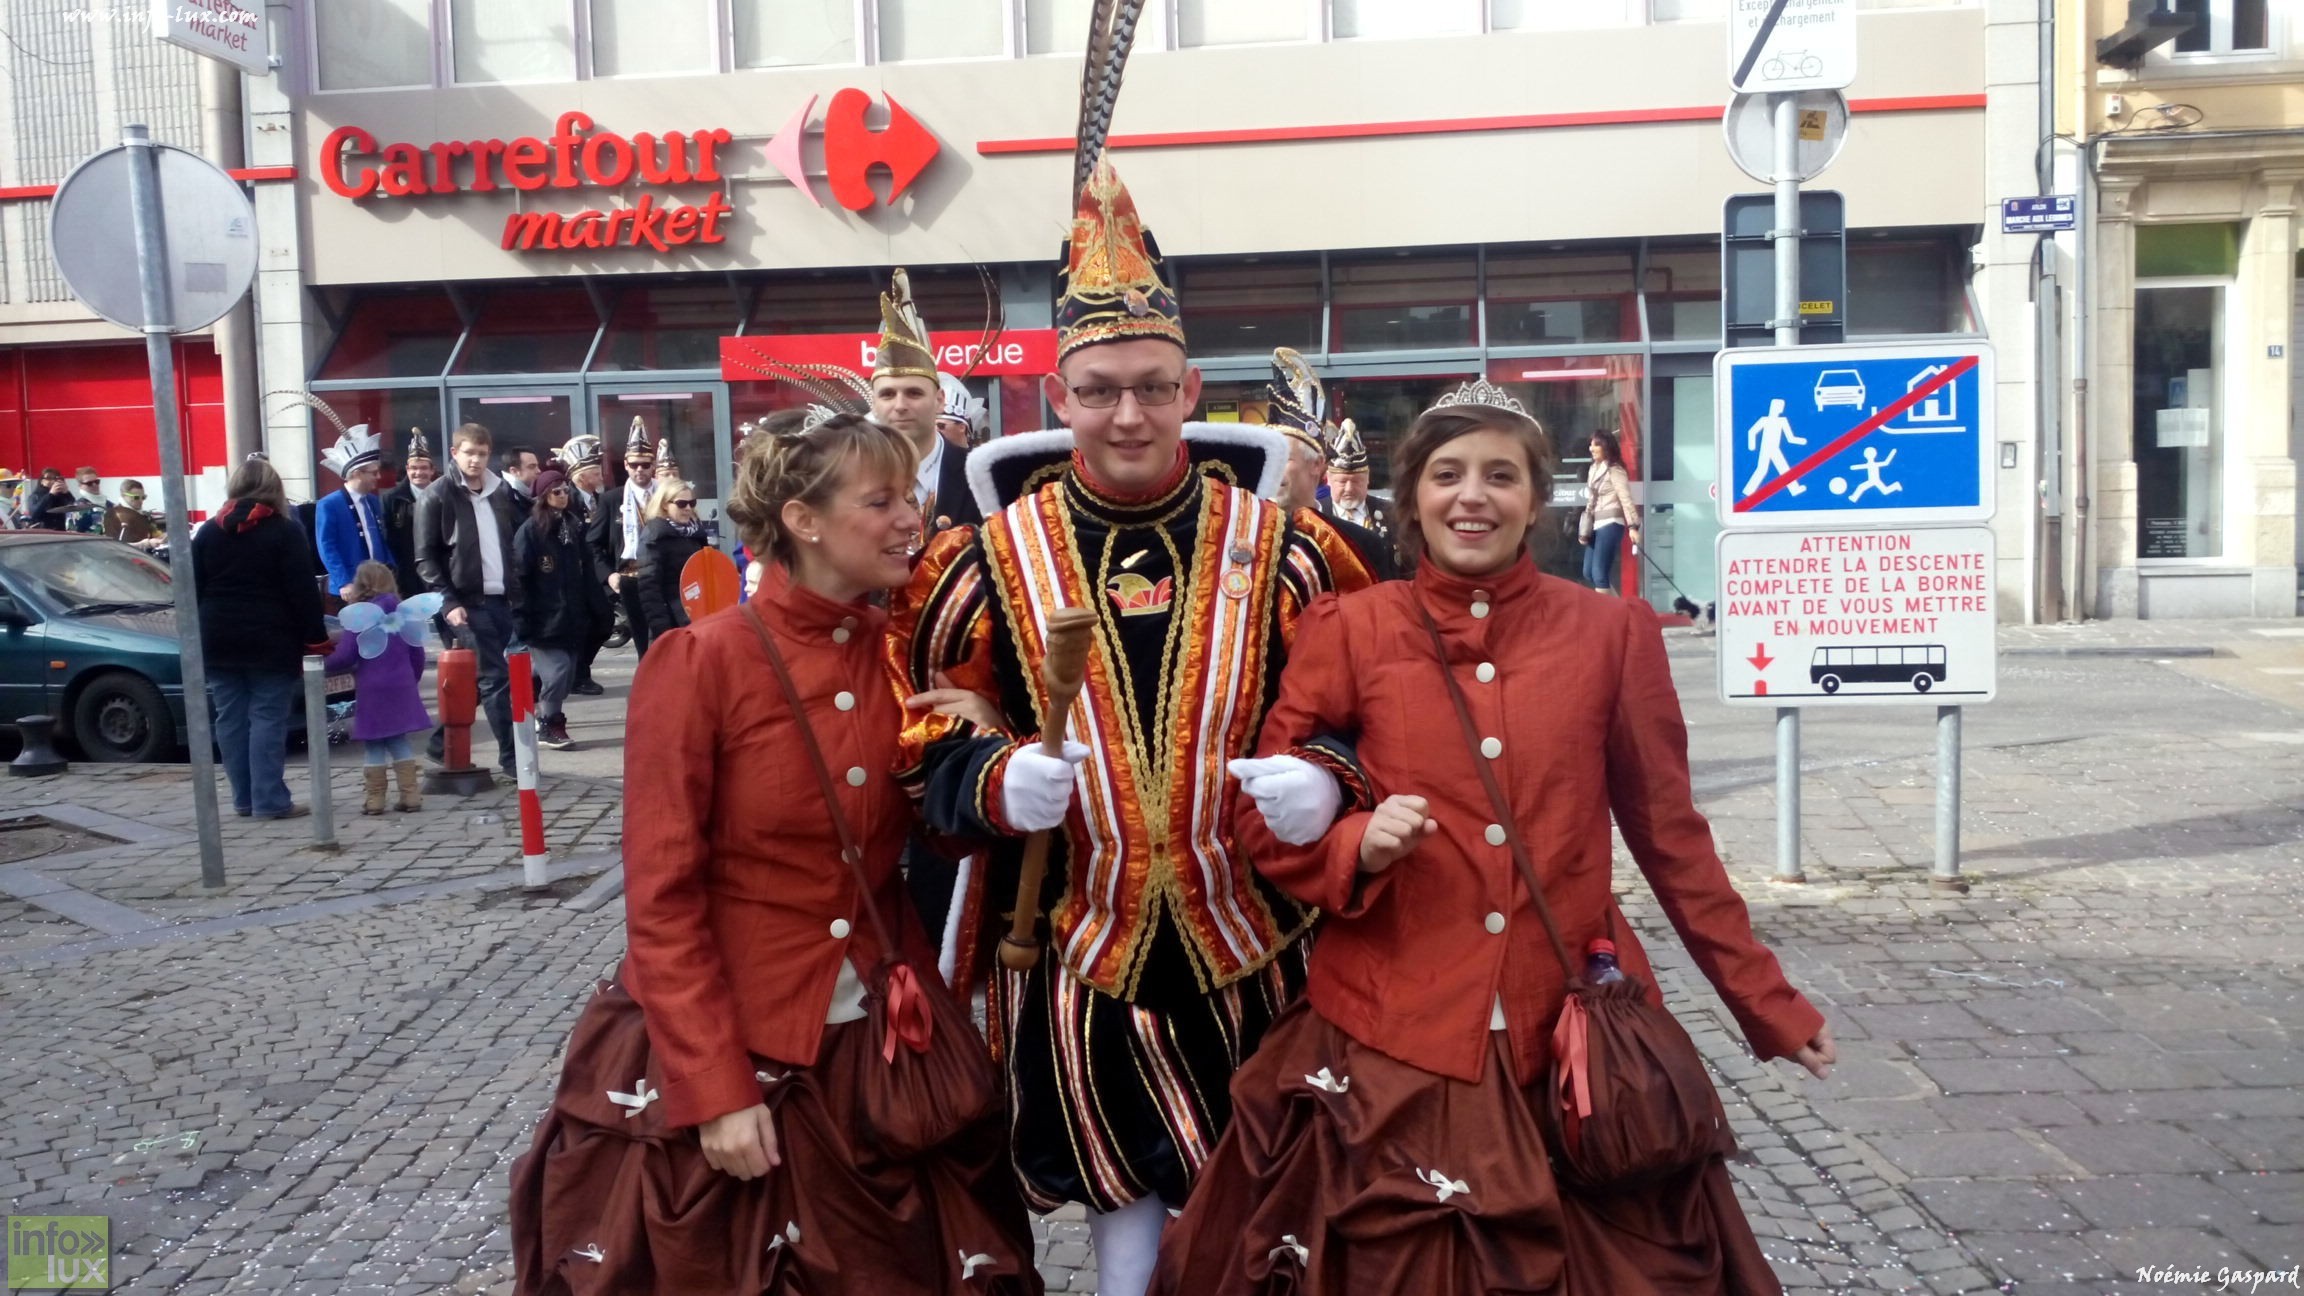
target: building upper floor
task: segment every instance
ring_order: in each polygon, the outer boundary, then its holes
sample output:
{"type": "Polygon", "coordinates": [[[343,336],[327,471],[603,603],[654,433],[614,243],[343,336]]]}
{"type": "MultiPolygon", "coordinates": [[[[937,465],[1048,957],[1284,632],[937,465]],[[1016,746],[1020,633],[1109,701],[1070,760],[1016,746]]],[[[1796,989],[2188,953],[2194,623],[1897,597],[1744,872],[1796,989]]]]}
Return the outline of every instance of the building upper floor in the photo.
{"type": "Polygon", "coordinates": [[[2072,91],[2062,115],[2066,131],[2078,124],[2089,136],[2138,137],[2172,131],[2193,133],[2256,132],[2304,127],[2304,10],[2301,0],[2058,0],[2059,27],[2072,36],[2064,42],[2058,82],[2072,91]]]}

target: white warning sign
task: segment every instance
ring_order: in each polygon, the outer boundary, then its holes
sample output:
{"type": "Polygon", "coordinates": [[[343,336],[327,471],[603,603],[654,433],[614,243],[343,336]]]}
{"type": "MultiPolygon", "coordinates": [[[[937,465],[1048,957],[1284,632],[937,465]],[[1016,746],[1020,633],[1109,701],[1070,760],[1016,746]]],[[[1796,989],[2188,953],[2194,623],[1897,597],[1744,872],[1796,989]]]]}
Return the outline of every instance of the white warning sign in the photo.
{"type": "Polygon", "coordinates": [[[1779,706],[1900,703],[1967,704],[1989,701],[1996,695],[1995,547],[1989,526],[1822,531],[1722,531],[1718,539],[1718,678],[1721,700],[1732,705],[1779,706]]]}

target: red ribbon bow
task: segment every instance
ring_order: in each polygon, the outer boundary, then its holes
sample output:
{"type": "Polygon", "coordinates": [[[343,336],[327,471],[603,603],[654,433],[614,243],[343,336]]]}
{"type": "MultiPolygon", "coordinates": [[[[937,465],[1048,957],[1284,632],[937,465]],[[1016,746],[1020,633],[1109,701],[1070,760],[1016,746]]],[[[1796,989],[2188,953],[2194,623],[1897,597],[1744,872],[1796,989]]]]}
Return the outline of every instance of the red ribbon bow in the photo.
{"type": "Polygon", "coordinates": [[[1574,1119],[1567,1123],[1572,1135],[1578,1123],[1592,1115],[1593,1107],[1589,1069],[1589,1025],[1585,1007],[1578,996],[1571,994],[1567,999],[1553,1030],[1554,1055],[1568,1063],[1559,1081],[1561,1091],[1556,1097],[1564,1113],[1573,1112],[1574,1119]]]}
{"type": "Polygon", "coordinates": [[[883,1046],[884,1062],[894,1063],[899,1040],[916,1053],[926,1053],[932,1033],[932,1023],[925,995],[909,965],[897,964],[888,975],[886,990],[886,1028],[883,1046]]]}

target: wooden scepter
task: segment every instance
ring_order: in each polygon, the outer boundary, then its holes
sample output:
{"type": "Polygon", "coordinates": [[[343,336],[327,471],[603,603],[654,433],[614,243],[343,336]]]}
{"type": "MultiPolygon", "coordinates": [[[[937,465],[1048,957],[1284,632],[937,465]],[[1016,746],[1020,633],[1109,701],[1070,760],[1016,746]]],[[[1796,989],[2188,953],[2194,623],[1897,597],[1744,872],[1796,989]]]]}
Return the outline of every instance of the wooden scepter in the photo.
{"type": "MultiPolygon", "coordinates": [[[[1097,614],[1086,609],[1066,608],[1051,612],[1046,629],[1042,677],[1047,706],[1044,715],[1041,742],[1043,753],[1061,760],[1069,717],[1082,687],[1097,614]]],[[[1033,832],[1026,841],[1010,931],[1000,939],[999,958],[1004,969],[1026,971],[1038,964],[1042,950],[1036,931],[1052,833],[1046,830],[1033,832]]]]}

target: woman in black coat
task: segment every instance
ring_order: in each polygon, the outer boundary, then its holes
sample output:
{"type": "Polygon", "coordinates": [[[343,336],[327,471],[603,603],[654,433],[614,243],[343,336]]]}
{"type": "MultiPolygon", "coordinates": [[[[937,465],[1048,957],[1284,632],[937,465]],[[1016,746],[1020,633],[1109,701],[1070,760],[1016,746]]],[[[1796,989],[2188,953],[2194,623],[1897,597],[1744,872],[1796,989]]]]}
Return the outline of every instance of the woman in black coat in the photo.
{"type": "Polygon", "coordinates": [[[681,572],[688,558],[711,544],[698,517],[696,487],[685,480],[660,481],[648,507],[652,513],[662,510],[643,527],[639,550],[640,599],[652,638],[690,622],[679,593],[681,572]]]}
{"type": "Polygon", "coordinates": [[[313,549],[286,501],[280,477],[267,462],[252,459],[242,464],[230,481],[228,504],[197,531],[191,546],[209,691],[216,732],[237,815],[276,819],[306,816],[309,807],[292,803],[284,777],[287,738],[301,695],[302,657],[328,648],[322,598],[315,575],[313,549]]]}
{"type": "Polygon", "coordinates": [[[575,492],[560,469],[547,469],[538,475],[531,512],[514,537],[515,560],[521,569],[524,601],[518,613],[520,634],[537,666],[539,743],[562,750],[575,745],[567,730],[563,706],[575,677],[576,665],[610,622],[611,608],[581,521],[572,507],[575,492]]]}

